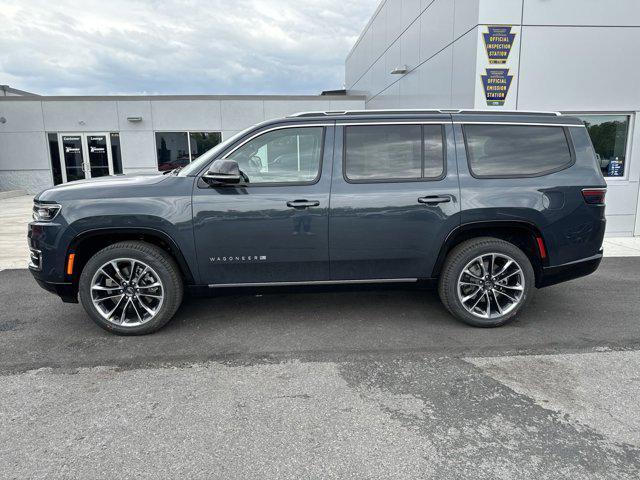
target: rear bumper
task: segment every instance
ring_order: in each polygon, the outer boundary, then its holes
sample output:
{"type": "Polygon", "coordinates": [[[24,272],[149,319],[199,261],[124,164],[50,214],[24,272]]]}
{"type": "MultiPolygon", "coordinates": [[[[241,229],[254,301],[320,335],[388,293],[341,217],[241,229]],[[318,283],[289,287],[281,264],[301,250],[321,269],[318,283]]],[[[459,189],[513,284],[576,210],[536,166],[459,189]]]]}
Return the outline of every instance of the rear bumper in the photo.
{"type": "Polygon", "coordinates": [[[558,266],[543,267],[542,272],[536,286],[539,288],[546,287],[581,277],[589,275],[597,270],[603,258],[603,253],[602,250],[596,255],[558,266]]]}

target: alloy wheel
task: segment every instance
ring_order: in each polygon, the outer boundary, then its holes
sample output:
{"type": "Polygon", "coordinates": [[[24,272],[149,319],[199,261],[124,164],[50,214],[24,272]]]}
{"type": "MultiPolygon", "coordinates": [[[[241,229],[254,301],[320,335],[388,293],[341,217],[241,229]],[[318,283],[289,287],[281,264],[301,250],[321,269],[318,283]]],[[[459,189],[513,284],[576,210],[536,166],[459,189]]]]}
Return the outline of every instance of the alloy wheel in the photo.
{"type": "Polygon", "coordinates": [[[165,290],[162,282],[156,271],[144,262],[129,258],[121,258],[108,261],[96,271],[91,282],[91,297],[94,307],[104,319],[115,325],[129,327],[140,326],[152,320],[160,310],[164,302],[165,290]]]}
{"type": "Polygon", "coordinates": [[[525,285],[525,277],[521,266],[512,258],[506,255],[498,253],[488,253],[476,257],[467,263],[458,278],[457,290],[458,298],[465,309],[474,316],[484,319],[491,319],[504,316],[514,310],[523,300],[525,285]]]}

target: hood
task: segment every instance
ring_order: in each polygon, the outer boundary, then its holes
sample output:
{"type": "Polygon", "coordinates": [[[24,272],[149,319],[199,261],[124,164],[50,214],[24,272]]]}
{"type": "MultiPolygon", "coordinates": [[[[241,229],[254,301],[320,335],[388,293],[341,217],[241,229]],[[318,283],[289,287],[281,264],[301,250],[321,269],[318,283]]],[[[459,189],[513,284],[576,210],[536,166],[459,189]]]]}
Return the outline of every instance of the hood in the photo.
{"type": "Polygon", "coordinates": [[[36,195],[35,200],[44,201],[61,201],[65,199],[92,198],[107,198],[123,196],[135,195],[135,192],[140,192],[148,187],[156,185],[175,177],[159,174],[143,175],[145,174],[138,174],[134,175],[120,175],[96,178],[96,179],[79,180],[59,185],[43,191],[36,195]]]}

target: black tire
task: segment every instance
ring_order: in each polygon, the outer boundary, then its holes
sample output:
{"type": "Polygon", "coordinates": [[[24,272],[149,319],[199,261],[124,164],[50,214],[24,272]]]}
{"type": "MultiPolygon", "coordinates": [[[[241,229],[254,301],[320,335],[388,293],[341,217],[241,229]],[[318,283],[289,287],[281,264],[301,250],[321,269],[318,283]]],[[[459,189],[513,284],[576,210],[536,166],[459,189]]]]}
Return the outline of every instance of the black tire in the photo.
{"type": "Polygon", "coordinates": [[[506,241],[491,237],[481,237],[468,240],[455,247],[448,255],[445,261],[439,281],[438,289],[441,300],[448,311],[456,318],[470,325],[477,327],[496,327],[504,325],[514,319],[530,299],[534,288],[535,276],[533,268],[529,259],[525,253],[516,246],[506,241]],[[458,281],[463,270],[473,259],[482,255],[493,253],[506,255],[515,261],[521,269],[524,277],[524,288],[519,302],[510,312],[491,318],[481,318],[468,311],[463,305],[458,295],[458,281]]]}
{"type": "Polygon", "coordinates": [[[80,300],[85,310],[97,325],[108,331],[120,335],[143,335],[155,332],[164,326],[174,315],[182,302],[184,287],[179,268],[174,260],[167,252],[156,246],[142,241],[124,241],[109,246],[101,250],[91,257],[83,269],[79,281],[79,294],[80,300]],[[97,271],[106,263],[113,259],[129,258],[143,262],[153,269],[159,277],[162,283],[165,296],[162,305],[154,317],[141,325],[135,326],[117,325],[105,319],[98,311],[94,305],[91,296],[91,282],[97,271]]]}

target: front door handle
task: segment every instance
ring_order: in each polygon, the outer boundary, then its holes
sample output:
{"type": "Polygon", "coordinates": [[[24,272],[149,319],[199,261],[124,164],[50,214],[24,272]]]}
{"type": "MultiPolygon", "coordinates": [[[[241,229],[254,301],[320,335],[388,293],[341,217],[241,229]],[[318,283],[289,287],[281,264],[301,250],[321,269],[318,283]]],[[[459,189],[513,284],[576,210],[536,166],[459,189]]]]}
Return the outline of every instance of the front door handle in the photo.
{"type": "Polygon", "coordinates": [[[318,207],[320,204],[320,202],[311,200],[312,201],[302,199],[300,200],[289,201],[286,203],[287,207],[298,209],[302,209],[312,207],[318,207]]]}
{"type": "Polygon", "coordinates": [[[418,198],[418,202],[422,204],[431,205],[436,205],[442,203],[448,203],[452,201],[452,197],[449,195],[444,195],[440,196],[435,195],[431,196],[426,196],[418,198]]]}

